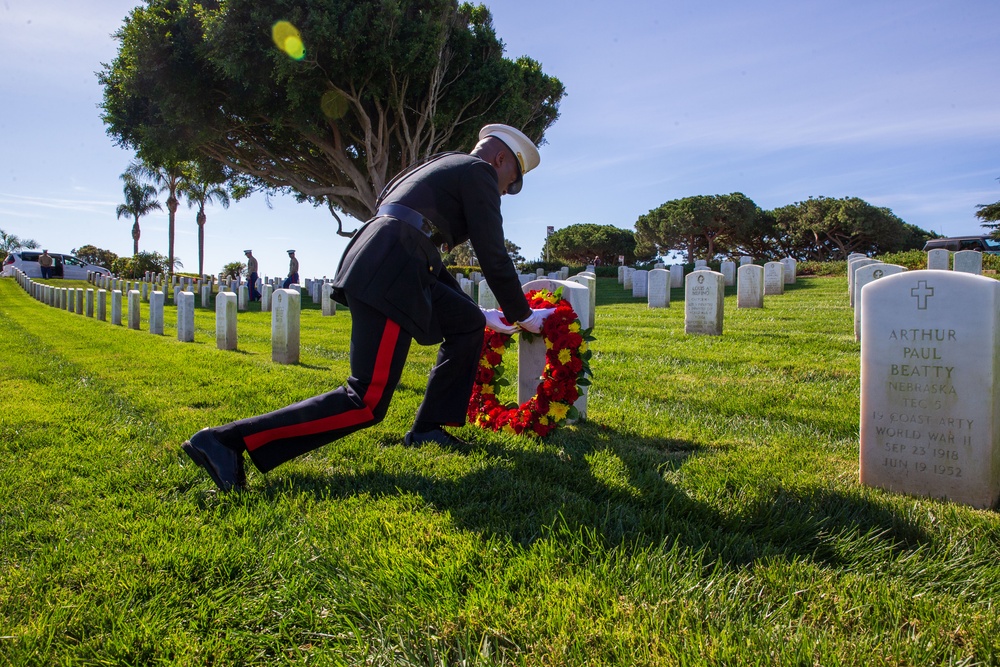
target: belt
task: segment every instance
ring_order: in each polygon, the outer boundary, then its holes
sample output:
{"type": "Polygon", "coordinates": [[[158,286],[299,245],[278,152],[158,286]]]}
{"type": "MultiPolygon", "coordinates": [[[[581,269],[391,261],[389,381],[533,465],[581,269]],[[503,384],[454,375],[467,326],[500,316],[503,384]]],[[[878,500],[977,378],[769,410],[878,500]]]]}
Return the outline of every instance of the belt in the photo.
{"type": "Polygon", "coordinates": [[[430,238],[433,230],[430,224],[421,213],[404,205],[393,203],[381,205],[376,212],[376,217],[385,216],[392,217],[407,223],[420,231],[430,238]]]}

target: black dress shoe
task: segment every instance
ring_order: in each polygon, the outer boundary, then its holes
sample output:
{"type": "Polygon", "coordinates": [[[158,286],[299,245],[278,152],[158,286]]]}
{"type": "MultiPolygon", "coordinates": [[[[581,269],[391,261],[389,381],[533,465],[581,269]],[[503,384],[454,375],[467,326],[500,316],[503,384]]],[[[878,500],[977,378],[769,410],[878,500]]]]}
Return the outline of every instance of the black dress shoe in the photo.
{"type": "Polygon", "coordinates": [[[182,444],[183,449],[193,461],[204,469],[209,474],[220,490],[225,491],[232,489],[243,489],[247,486],[242,452],[238,452],[227,447],[214,436],[210,429],[206,428],[198,432],[187,441],[182,444]]]}
{"type": "Polygon", "coordinates": [[[435,443],[443,446],[454,447],[469,447],[468,443],[452,435],[440,428],[436,428],[429,431],[419,432],[409,431],[404,438],[404,444],[407,446],[416,446],[428,443],[435,443]]]}

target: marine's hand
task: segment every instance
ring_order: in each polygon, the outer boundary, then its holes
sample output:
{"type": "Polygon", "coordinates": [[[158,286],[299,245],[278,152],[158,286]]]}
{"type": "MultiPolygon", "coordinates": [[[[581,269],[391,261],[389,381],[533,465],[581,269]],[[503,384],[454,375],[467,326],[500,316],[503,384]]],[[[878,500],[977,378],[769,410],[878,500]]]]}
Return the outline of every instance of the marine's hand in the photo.
{"type": "Polygon", "coordinates": [[[554,307],[549,309],[532,309],[532,314],[526,319],[517,323],[520,328],[532,333],[540,333],[544,320],[550,315],[556,311],[554,307]]]}
{"type": "Polygon", "coordinates": [[[510,335],[518,331],[516,326],[505,323],[502,319],[503,315],[501,311],[496,309],[481,309],[486,319],[486,326],[490,329],[496,332],[510,335]]]}

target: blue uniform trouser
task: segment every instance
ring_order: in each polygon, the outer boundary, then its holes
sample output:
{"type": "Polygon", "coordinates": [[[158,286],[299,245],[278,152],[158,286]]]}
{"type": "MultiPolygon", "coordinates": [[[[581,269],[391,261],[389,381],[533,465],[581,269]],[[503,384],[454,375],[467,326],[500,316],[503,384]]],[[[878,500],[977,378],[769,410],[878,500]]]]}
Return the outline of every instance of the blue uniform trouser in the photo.
{"type": "MultiPolygon", "coordinates": [[[[365,303],[353,299],[348,295],[352,326],[350,353],[351,374],[344,386],[266,414],[237,421],[212,429],[221,442],[235,449],[245,449],[256,467],[264,473],[285,462],[356,431],[379,422],[386,416],[392,395],[399,382],[412,340],[410,335],[395,322],[365,303]]],[[[464,424],[483,343],[485,320],[477,305],[462,293],[443,283],[437,283],[431,290],[431,296],[444,339],[440,346],[436,364],[431,370],[423,401],[416,414],[416,420],[455,426],[464,424]]]]}
{"type": "Polygon", "coordinates": [[[256,285],[258,280],[258,276],[257,272],[253,272],[248,275],[249,293],[249,301],[258,301],[261,296],[257,289],[256,285]]]}

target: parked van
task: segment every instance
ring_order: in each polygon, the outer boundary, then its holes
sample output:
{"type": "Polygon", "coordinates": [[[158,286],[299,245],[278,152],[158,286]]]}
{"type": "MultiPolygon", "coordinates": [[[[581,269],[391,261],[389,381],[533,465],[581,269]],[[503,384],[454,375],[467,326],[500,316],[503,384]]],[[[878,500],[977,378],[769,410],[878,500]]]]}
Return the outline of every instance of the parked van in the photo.
{"type": "MultiPolygon", "coordinates": [[[[89,264],[83,260],[72,255],[59,253],[49,253],[53,260],[52,277],[77,280],[86,280],[88,271],[110,276],[110,271],[103,267],[89,264]]],[[[30,278],[41,278],[41,268],[37,260],[43,252],[37,250],[25,250],[9,253],[3,265],[3,276],[14,276],[13,269],[20,269],[30,278]]]]}
{"type": "Polygon", "coordinates": [[[1000,254],[1000,240],[994,238],[990,236],[982,235],[984,236],[967,236],[932,239],[926,242],[923,250],[926,251],[943,248],[953,252],[964,250],[974,250],[990,254],[1000,254]]]}

